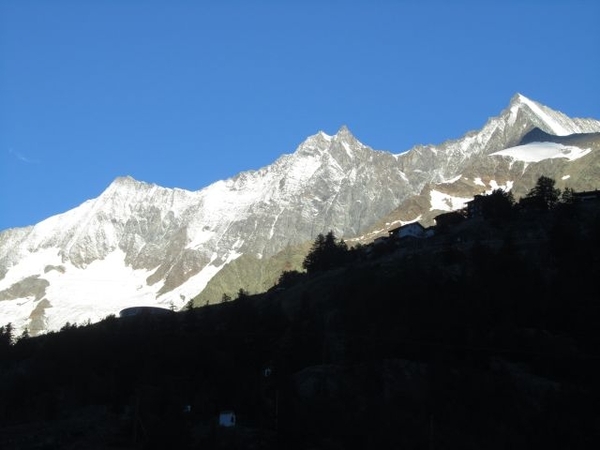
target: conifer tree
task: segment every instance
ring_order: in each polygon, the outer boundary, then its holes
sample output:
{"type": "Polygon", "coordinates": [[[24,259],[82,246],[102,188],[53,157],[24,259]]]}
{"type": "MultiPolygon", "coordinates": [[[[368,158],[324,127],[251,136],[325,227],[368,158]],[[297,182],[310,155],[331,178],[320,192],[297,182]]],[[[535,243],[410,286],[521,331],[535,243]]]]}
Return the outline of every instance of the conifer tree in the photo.
{"type": "Polygon", "coordinates": [[[535,186],[530,190],[526,196],[528,198],[538,198],[547,210],[553,209],[557,204],[561,194],[561,190],[555,187],[555,180],[549,177],[544,176],[540,176],[537,181],[535,186]]]}
{"type": "Polygon", "coordinates": [[[319,234],[315,240],[310,251],[305,258],[302,265],[305,270],[310,274],[316,272],[328,270],[344,263],[348,250],[347,245],[343,239],[338,241],[338,239],[332,231],[328,231],[327,235],[319,234]]]}

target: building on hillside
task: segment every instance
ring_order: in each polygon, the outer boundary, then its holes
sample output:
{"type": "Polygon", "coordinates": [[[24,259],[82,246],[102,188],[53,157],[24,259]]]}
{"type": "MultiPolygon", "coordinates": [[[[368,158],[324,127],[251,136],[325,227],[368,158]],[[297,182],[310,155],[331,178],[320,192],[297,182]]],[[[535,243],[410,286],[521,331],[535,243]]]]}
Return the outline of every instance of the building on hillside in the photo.
{"type": "Polygon", "coordinates": [[[465,220],[465,215],[463,211],[453,211],[445,213],[436,216],[434,219],[436,226],[436,230],[441,231],[449,227],[459,224],[465,220]]]}
{"type": "Polygon", "coordinates": [[[595,201],[600,201],[600,190],[593,190],[595,191],[575,192],[574,192],[572,197],[574,203],[590,202],[595,201]]]}
{"type": "Polygon", "coordinates": [[[429,237],[433,235],[433,229],[424,227],[418,222],[414,222],[389,230],[388,233],[390,238],[399,239],[406,237],[425,238],[429,237]]]}

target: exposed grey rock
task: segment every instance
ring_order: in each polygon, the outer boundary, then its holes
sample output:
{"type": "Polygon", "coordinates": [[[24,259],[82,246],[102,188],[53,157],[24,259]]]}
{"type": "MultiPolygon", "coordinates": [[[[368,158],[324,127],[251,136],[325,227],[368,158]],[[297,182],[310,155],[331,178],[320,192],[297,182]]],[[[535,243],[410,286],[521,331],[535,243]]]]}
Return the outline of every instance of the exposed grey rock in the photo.
{"type": "Polygon", "coordinates": [[[49,286],[49,282],[38,275],[32,275],[13,284],[7,289],[0,291],[0,301],[3,301],[19,299],[24,299],[28,297],[33,297],[35,301],[41,299],[45,294],[45,289],[49,286]]]}

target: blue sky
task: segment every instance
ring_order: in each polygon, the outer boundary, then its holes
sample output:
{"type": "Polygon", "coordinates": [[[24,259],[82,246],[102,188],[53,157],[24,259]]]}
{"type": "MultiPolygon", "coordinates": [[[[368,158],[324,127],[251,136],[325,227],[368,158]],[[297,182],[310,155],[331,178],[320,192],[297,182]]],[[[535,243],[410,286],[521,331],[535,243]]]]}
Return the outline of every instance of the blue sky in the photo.
{"type": "Polygon", "coordinates": [[[118,176],[130,175],[139,180],[164,186],[196,190],[245,170],[258,169],[295,150],[303,140],[321,130],[332,135],[344,124],[365,145],[399,154],[418,144],[437,144],[483,126],[487,119],[500,113],[517,92],[573,117],[600,117],[600,2],[588,1],[384,1],[200,1],[0,0],[0,230],[34,224],[98,196],[118,176]]]}

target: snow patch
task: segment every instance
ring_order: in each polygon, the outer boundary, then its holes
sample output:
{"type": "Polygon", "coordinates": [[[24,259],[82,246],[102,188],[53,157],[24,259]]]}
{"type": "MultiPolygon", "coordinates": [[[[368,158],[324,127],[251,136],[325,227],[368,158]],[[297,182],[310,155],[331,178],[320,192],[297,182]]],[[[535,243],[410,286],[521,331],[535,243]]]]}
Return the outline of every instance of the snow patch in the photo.
{"type": "Polygon", "coordinates": [[[95,323],[112,314],[118,315],[119,311],[129,306],[159,306],[180,309],[188,301],[204,289],[209,281],[226,265],[239,257],[241,253],[234,251],[229,252],[220,266],[212,264],[218,257],[217,252],[213,256],[213,260],[197,274],[191,277],[181,286],[165,294],[157,295],[163,283],[157,283],[148,287],[146,280],[154,270],[135,270],[125,264],[125,253],[118,249],[109,254],[106,258],[92,262],[84,269],[62,262],[55,248],[32,254],[10,270],[6,278],[0,281],[0,290],[7,289],[15,283],[27,277],[38,275],[50,283],[43,298],[48,300],[50,306],[44,310],[46,326],[44,330],[33,330],[30,325],[30,315],[39,303],[32,296],[0,302],[0,318],[10,318],[17,336],[27,327],[31,333],[57,331],[68,322],[74,324],[95,323]],[[45,272],[45,268],[51,264],[64,267],[64,271],[52,270],[45,272]]]}
{"type": "MultiPolygon", "coordinates": [[[[56,248],[47,248],[39,251],[27,254],[20,259],[16,265],[12,266],[5,276],[0,282],[0,291],[10,288],[14,284],[30,276],[39,274],[43,278],[48,278],[48,275],[44,273],[46,266],[57,266],[64,265],[60,256],[60,249],[56,248]]],[[[0,319],[0,326],[3,325],[0,319]]],[[[1,309],[2,302],[0,302],[1,309]]]]}
{"type": "Polygon", "coordinates": [[[448,211],[448,212],[464,208],[467,202],[472,200],[472,197],[466,198],[456,197],[434,190],[430,190],[430,203],[431,205],[430,210],[437,210],[448,211]]]}
{"type": "Polygon", "coordinates": [[[584,149],[573,146],[566,146],[562,144],[550,142],[534,142],[513,147],[489,154],[491,155],[508,156],[514,160],[526,162],[526,163],[537,162],[547,159],[560,158],[564,158],[572,161],[580,158],[590,153],[591,149],[584,149]]]}
{"type": "Polygon", "coordinates": [[[31,314],[39,304],[31,296],[13,300],[0,302],[0,317],[10,317],[18,335],[27,327],[33,334],[42,331],[57,331],[68,322],[82,324],[88,321],[96,322],[111,314],[117,314],[123,308],[135,303],[143,303],[156,306],[156,292],[159,286],[146,286],[146,279],[152,272],[147,270],[135,270],[125,265],[125,254],[120,250],[116,250],[103,259],[92,262],[84,269],[75,266],[68,262],[62,262],[55,247],[31,254],[14,267],[0,283],[0,290],[7,289],[13,284],[27,277],[38,275],[50,283],[43,297],[51,304],[45,311],[46,330],[31,330],[29,319],[31,314]],[[46,272],[45,268],[50,265],[61,266],[65,270],[50,270],[46,272]]]}
{"type": "Polygon", "coordinates": [[[160,286],[147,286],[146,280],[152,271],[144,270],[135,270],[125,265],[125,253],[119,249],[114,251],[102,260],[93,261],[84,270],[67,264],[67,269],[63,275],[52,270],[43,276],[51,283],[46,292],[46,297],[53,307],[46,309],[47,325],[48,331],[59,330],[66,322],[82,324],[88,321],[94,323],[112,314],[118,315],[119,311],[123,308],[137,304],[157,305],[156,298],[156,291],[160,286]]]}
{"type": "Polygon", "coordinates": [[[479,176],[474,179],[474,183],[481,186],[486,187],[486,185],[479,176]]]}

